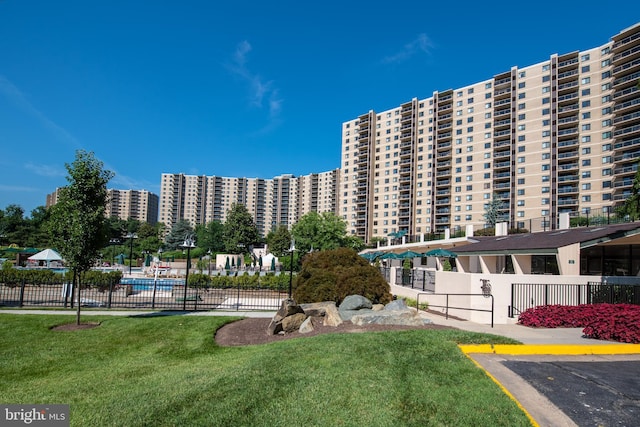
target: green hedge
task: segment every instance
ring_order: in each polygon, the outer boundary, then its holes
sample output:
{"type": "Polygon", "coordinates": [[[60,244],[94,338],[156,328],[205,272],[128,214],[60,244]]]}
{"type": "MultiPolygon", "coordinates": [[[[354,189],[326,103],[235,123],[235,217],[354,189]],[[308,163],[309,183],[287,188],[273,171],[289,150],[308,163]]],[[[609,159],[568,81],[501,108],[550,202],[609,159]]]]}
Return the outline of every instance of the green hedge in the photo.
{"type": "MultiPolygon", "coordinates": [[[[4,268],[0,270],[0,284],[10,287],[14,287],[22,285],[23,283],[35,286],[58,284],[65,282],[70,283],[73,277],[71,272],[67,272],[63,274],[55,272],[51,270],[25,270],[14,268],[4,268]]],[[[91,270],[81,275],[80,280],[82,288],[94,287],[98,287],[100,291],[105,291],[109,289],[111,285],[115,285],[119,283],[122,276],[122,272],[105,272],[91,270]]]]}
{"type": "Polygon", "coordinates": [[[210,276],[198,273],[190,275],[188,281],[188,286],[203,289],[230,289],[260,289],[283,290],[288,288],[289,280],[289,275],[276,275],[270,272],[263,276],[257,275],[250,275],[246,273],[235,276],[210,276]]]}

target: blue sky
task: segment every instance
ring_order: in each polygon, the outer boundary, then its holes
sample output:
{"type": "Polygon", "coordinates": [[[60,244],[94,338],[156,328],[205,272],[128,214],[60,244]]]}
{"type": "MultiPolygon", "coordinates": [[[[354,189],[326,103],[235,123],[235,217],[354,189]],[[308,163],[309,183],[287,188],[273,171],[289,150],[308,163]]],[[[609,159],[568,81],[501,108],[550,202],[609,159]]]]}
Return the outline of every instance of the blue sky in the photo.
{"type": "Polygon", "coordinates": [[[78,148],[93,152],[115,176],[108,188],[149,190],[159,194],[161,173],[205,174],[232,177],[270,178],[282,174],[304,175],[340,167],[341,124],[371,110],[382,111],[414,98],[428,98],[432,93],[475,83],[516,66],[526,66],[546,60],[550,56],[600,46],[620,31],[640,21],[640,3],[626,3],[612,16],[604,8],[577,1],[538,1],[526,6],[511,2],[430,2],[328,1],[320,2],[280,1],[172,1],[0,0],[0,210],[17,203],[28,213],[45,202],[46,195],[66,183],[65,163],[71,163],[78,148]]]}

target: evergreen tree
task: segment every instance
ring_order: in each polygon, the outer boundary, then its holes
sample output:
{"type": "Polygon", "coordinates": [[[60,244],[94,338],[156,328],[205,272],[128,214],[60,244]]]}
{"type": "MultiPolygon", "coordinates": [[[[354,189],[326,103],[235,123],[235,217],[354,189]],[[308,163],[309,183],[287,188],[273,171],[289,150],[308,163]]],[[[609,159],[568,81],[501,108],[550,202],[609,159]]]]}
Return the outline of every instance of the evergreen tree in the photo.
{"type": "Polygon", "coordinates": [[[172,228],[165,238],[165,247],[169,250],[173,250],[177,249],[184,243],[186,236],[193,233],[193,229],[190,224],[188,220],[183,219],[176,222],[172,228]]]}

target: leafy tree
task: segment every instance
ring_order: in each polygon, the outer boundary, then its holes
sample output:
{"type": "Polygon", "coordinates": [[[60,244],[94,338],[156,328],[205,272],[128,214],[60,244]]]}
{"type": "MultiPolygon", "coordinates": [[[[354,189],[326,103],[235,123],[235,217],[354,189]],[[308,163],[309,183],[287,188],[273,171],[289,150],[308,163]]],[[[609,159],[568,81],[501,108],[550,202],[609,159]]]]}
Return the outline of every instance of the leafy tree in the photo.
{"type": "Polygon", "coordinates": [[[106,226],[105,213],[107,198],[107,184],[114,175],[111,171],[104,170],[102,162],[95,158],[93,153],[78,149],[74,162],[65,166],[68,172],[67,180],[70,184],[60,189],[58,202],[51,209],[51,216],[48,224],[48,228],[56,247],[66,262],[73,276],[72,284],[76,284],[77,312],[77,324],[80,324],[80,283],[79,276],[90,269],[99,257],[99,251],[108,241],[108,235],[106,226]]]}
{"type": "Polygon", "coordinates": [[[223,233],[224,225],[219,221],[212,221],[205,225],[200,224],[196,226],[195,231],[199,247],[214,252],[220,252],[224,251],[223,233]]]}
{"type": "Polygon", "coordinates": [[[43,248],[49,246],[50,246],[50,237],[46,231],[45,225],[48,220],[51,212],[43,206],[39,206],[31,211],[31,215],[30,218],[25,220],[24,225],[25,235],[24,246],[29,247],[43,248]]]}
{"type": "Polygon", "coordinates": [[[292,227],[291,233],[295,239],[296,249],[303,252],[309,252],[312,248],[315,250],[330,250],[345,246],[346,230],[346,223],[338,216],[331,212],[325,212],[321,213],[311,212],[301,217],[299,221],[292,227]]]}
{"type": "Polygon", "coordinates": [[[0,230],[1,240],[6,244],[15,244],[19,246],[25,246],[23,241],[24,237],[22,230],[25,221],[23,208],[15,204],[9,204],[4,210],[0,210],[0,230]]]}
{"type": "Polygon", "coordinates": [[[269,232],[266,239],[269,251],[277,257],[281,257],[289,253],[291,242],[291,233],[286,225],[281,225],[274,231],[269,232]]]}
{"type": "Polygon", "coordinates": [[[251,215],[244,205],[234,203],[228,213],[226,221],[223,228],[223,237],[225,249],[228,253],[242,253],[247,251],[250,246],[259,241],[259,233],[251,215]]]}
{"type": "Polygon", "coordinates": [[[365,248],[366,246],[363,240],[358,236],[349,235],[344,238],[343,243],[343,247],[351,248],[357,252],[359,252],[365,248]]]}
{"type": "Polygon", "coordinates": [[[166,249],[170,250],[174,250],[179,248],[184,242],[186,236],[193,233],[193,229],[190,224],[188,220],[183,219],[176,222],[170,231],[165,238],[165,243],[166,249]]]}
{"type": "Polygon", "coordinates": [[[632,191],[631,195],[627,197],[622,205],[617,208],[617,214],[621,217],[629,216],[630,219],[633,220],[640,218],[640,162],[638,162],[638,168],[636,172],[632,186],[632,191]]]}

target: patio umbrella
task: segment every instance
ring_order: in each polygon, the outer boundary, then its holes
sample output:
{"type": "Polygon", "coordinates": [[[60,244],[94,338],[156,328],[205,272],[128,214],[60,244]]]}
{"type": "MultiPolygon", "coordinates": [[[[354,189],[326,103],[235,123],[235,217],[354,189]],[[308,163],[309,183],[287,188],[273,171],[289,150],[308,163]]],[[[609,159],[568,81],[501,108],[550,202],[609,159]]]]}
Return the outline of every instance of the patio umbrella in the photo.
{"type": "Polygon", "coordinates": [[[275,257],[271,259],[271,271],[275,271],[276,269],[275,257]]]}
{"type": "Polygon", "coordinates": [[[457,256],[458,255],[453,252],[442,248],[437,248],[439,249],[434,249],[424,253],[424,256],[429,257],[441,257],[456,258],[457,256]]]}
{"type": "Polygon", "coordinates": [[[399,259],[410,259],[420,257],[424,256],[423,255],[423,254],[408,250],[397,255],[399,259]]]}
{"type": "Polygon", "coordinates": [[[379,258],[382,259],[399,259],[399,256],[396,254],[392,252],[382,254],[379,258]]]}
{"type": "Polygon", "coordinates": [[[225,270],[230,270],[230,264],[229,257],[226,257],[225,268],[225,270]]]}

